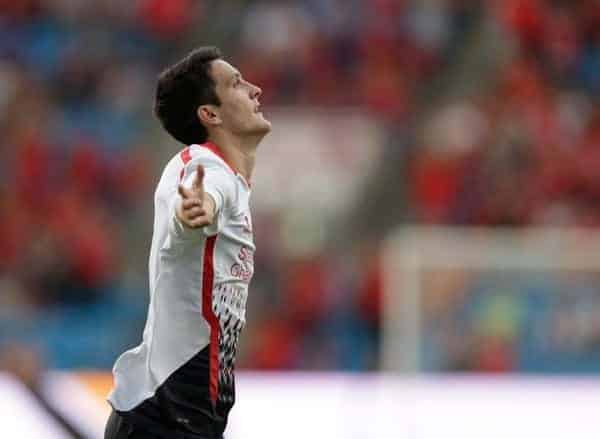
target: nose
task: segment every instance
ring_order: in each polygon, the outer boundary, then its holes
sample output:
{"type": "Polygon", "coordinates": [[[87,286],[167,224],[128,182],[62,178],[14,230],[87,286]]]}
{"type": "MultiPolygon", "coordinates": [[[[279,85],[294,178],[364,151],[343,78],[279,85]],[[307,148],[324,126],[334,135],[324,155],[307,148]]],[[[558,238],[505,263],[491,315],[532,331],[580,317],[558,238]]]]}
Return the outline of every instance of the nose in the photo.
{"type": "Polygon", "coordinates": [[[251,95],[252,99],[255,99],[261,96],[262,94],[262,89],[259,87],[253,84],[251,84],[251,95]]]}

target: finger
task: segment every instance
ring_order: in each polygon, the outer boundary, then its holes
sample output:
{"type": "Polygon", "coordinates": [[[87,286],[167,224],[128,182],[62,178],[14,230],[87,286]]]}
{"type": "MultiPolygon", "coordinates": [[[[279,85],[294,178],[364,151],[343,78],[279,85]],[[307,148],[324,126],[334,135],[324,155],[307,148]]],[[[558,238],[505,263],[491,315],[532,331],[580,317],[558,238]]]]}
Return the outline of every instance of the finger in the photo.
{"type": "Polygon", "coordinates": [[[203,182],[205,171],[204,173],[204,168],[202,165],[198,165],[196,169],[196,178],[194,179],[193,186],[196,192],[203,193],[203,182]]]}
{"type": "Polygon", "coordinates": [[[185,188],[182,184],[178,185],[178,191],[180,195],[183,199],[187,199],[192,198],[194,197],[194,193],[189,189],[185,188]]]}
{"type": "Polygon", "coordinates": [[[194,219],[189,222],[190,226],[196,228],[205,226],[210,224],[210,222],[207,216],[201,216],[194,219]]]}
{"type": "Polygon", "coordinates": [[[189,209],[196,206],[200,206],[200,208],[203,204],[203,200],[202,199],[194,198],[190,198],[188,199],[184,199],[181,204],[183,209],[189,209]]]}
{"type": "Polygon", "coordinates": [[[190,220],[195,218],[199,216],[205,215],[206,213],[205,209],[196,206],[190,209],[186,210],[185,214],[187,218],[191,219],[190,220]]]}

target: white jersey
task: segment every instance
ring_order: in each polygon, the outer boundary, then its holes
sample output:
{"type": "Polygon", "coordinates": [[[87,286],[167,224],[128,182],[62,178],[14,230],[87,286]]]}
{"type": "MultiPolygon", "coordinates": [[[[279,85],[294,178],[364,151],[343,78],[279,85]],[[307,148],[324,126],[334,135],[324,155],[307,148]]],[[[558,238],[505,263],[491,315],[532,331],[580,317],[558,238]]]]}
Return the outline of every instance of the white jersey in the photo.
{"type": "Polygon", "coordinates": [[[142,343],[118,357],[113,369],[115,385],[108,399],[113,408],[123,414],[131,413],[133,420],[148,419],[162,424],[176,422],[186,431],[203,434],[207,437],[219,437],[234,399],[233,371],[237,340],[244,325],[248,286],[253,274],[253,255],[255,250],[249,205],[250,185],[227,165],[214,143],[201,145],[191,145],[170,160],[163,173],[155,194],[155,219],[149,262],[150,305],[142,343]],[[191,188],[199,163],[204,167],[204,189],[215,201],[215,222],[210,226],[198,229],[187,228],[176,218],[175,207],[182,200],[177,191],[179,183],[191,188]]]}

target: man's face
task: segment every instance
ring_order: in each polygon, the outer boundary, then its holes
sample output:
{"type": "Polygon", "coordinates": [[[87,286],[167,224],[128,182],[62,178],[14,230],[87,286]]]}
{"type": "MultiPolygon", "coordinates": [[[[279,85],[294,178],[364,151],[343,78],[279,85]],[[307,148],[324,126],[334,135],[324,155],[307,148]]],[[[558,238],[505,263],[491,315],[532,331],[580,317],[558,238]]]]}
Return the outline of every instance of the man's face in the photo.
{"type": "Polygon", "coordinates": [[[224,60],[216,60],[211,63],[211,75],[216,84],[216,92],[221,102],[220,106],[215,108],[221,120],[222,128],[241,137],[250,136],[265,136],[271,129],[271,123],[265,119],[259,109],[260,105],[258,99],[262,92],[260,88],[243,79],[239,71],[224,60]]]}

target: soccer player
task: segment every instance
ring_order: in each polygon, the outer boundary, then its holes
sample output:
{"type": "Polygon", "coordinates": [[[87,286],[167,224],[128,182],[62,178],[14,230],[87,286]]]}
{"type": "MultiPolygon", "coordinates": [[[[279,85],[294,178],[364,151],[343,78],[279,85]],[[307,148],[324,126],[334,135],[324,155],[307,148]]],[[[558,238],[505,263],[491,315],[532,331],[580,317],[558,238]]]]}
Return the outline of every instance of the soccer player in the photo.
{"type": "Polygon", "coordinates": [[[221,58],[218,48],[202,46],[159,75],[155,103],[155,113],[165,130],[187,147],[171,159],[165,168],[155,193],[154,229],[149,261],[150,301],[147,320],[141,344],[121,355],[113,366],[114,387],[108,398],[113,410],[106,426],[105,439],[138,438],[174,438],[221,439],[235,398],[234,365],[238,337],[245,323],[245,308],[249,282],[253,274],[253,254],[255,250],[249,206],[250,186],[257,146],[272,127],[259,110],[261,89],[245,80],[237,69],[221,58]]]}

